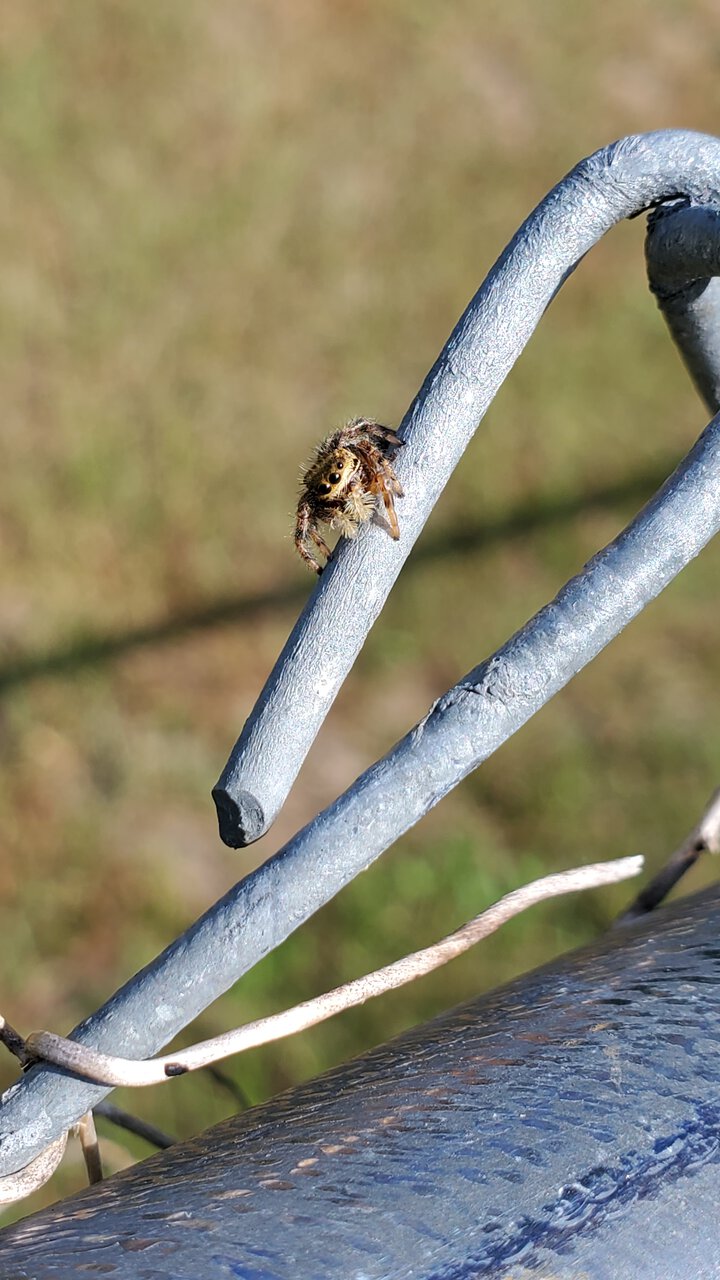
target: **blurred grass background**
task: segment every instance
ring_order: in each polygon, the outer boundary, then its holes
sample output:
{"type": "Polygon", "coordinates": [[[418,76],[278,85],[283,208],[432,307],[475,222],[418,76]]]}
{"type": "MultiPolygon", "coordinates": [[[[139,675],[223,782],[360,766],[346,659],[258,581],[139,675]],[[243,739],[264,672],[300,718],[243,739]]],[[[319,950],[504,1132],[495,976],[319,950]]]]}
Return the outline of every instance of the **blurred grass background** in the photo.
{"type": "MultiPolygon", "coordinates": [[[[672,348],[644,281],[642,219],[619,227],[590,255],[553,305],[460,465],[324,728],[275,829],[252,849],[235,853],[220,844],[209,791],[311,584],[289,541],[298,467],[319,437],[354,413],[398,422],[467,300],[527,212],[577,159],[624,133],[673,126],[718,131],[720,12],[712,0],[581,6],[565,1],[433,5],[412,0],[207,0],[100,0],[85,6],[33,0],[7,8],[0,37],[0,360],[3,394],[0,506],[0,895],[2,915],[2,1012],[21,1029],[70,1029],[256,862],[262,861],[425,713],[431,701],[521,624],[641,505],[701,430],[707,417],[672,348]]],[[[614,646],[380,862],[205,1014],[189,1038],[196,1040],[324,989],[438,937],[510,888],[546,870],[642,850],[657,864],[690,827],[720,776],[717,613],[718,547],[711,547],[614,646]]],[[[463,960],[417,986],[227,1067],[253,1103],[597,933],[632,891],[621,889],[537,909],[463,960]]],[[[196,1131],[233,1109],[232,1099],[203,1077],[116,1099],[178,1135],[196,1131]]],[[[76,1156],[23,1213],[83,1184],[76,1156]]],[[[109,1142],[110,1168],[133,1158],[109,1142]]]]}

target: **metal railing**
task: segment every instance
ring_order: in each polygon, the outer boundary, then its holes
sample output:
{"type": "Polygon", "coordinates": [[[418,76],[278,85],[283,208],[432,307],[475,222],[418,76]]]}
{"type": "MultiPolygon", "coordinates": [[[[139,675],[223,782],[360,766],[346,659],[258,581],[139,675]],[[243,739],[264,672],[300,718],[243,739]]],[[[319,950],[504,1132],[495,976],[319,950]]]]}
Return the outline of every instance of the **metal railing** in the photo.
{"type": "MultiPolygon", "coordinates": [[[[713,413],[720,407],[720,327],[713,274],[720,257],[720,140],[695,133],[667,131],[622,140],[584,160],[552,190],[515,235],[455,328],[399,429],[406,445],[396,467],[406,493],[398,544],[372,528],[340,546],[297,622],[214,791],[222,837],[231,845],[245,845],[268,830],[422,527],[484,413],[564,280],[604,232],[620,220],[653,208],[647,243],[650,279],[692,375],[713,413]]],[[[153,1054],[379,855],[510,736],[597,654],[695,556],[720,527],[720,419],[718,414],[665,484],[632,522],[510,640],[455,685],[399,743],[257,871],[245,878],[73,1033],[81,1043],[139,1058],[153,1054]]],[[[0,1174],[14,1173],[29,1162],[109,1091],[40,1065],[5,1093],[0,1114],[0,1174]]]]}

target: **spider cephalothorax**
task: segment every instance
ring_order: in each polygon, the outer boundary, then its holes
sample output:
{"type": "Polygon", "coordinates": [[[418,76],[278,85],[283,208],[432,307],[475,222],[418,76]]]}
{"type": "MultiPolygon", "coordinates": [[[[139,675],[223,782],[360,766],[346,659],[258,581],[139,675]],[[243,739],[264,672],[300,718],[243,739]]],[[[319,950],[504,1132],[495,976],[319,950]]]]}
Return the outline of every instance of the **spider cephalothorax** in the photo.
{"type": "Polygon", "coordinates": [[[392,430],[368,419],[359,418],[351,421],[320,444],[312,461],[304,472],[297,512],[294,540],[299,554],[319,575],[323,568],[307,545],[311,540],[327,560],[332,553],[318,531],[320,522],[339,530],[345,537],[354,537],[362,524],[374,518],[395,540],[400,536],[393,497],[403,497],[403,491],[391,464],[403,443],[392,430]]]}

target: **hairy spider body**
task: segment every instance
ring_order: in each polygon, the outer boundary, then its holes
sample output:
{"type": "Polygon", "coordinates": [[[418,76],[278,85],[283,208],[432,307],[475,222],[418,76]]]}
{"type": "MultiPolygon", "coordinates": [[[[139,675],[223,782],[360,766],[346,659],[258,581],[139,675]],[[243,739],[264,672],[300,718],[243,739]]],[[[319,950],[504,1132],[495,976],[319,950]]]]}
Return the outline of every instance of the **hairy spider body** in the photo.
{"type": "Polygon", "coordinates": [[[402,442],[392,430],[368,419],[353,419],[317,446],[316,455],[304,472],[297,511],[294,541],[300,556],[320,575],[323,567],[317,560],[309,543],[313,543],[327,561],[332,553],[317,529],[320,523],[336,529],[345,537],[355,537],[362,524],[375,519],[394,540],[400,536],[393,498],[403,496],[403,490],[391,465],[402,442]]]}

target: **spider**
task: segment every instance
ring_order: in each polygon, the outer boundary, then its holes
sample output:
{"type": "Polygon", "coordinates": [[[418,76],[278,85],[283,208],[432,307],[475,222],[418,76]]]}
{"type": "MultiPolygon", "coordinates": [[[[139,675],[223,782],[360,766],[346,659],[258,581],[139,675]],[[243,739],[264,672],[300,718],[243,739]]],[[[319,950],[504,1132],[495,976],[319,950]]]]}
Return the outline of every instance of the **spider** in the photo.
{"type": "Polygon", "coordinates": [[[294,541],[300,556],[320,575],[323,568],[307,545],[311,540],[327,560],[332,553],[317,529],[320,522],[337,529],[346,537],[355,537],[361,525],[374,518],[396,541],[400,535],[393,497],[403,497],[403,490],[391,464],[403,443],[392,430],[369,419],[358,418],[352,420],[317,446],[316,455],[302,475],[302,487],[298,503],[294,541]],[[380,500],[384,508],[384,516],[380,511],[380,500]]]}

